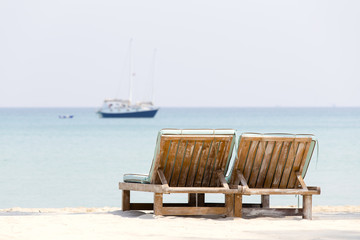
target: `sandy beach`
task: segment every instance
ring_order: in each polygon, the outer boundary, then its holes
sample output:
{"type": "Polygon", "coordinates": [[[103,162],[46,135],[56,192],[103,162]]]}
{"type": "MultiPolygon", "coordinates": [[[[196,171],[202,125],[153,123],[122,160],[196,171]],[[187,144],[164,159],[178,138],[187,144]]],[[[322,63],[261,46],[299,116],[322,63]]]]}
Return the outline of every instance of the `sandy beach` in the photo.
{"type": "Polygon", "coordinates": [[[324,206],[313,208],[313,220],[303,220],[299,217],[293,217],[259,216],[255,217],[247,215],[244,219],[218,217],[191,217],[155,216],[150,212],[143,212],[137,211],[123,212],[118,208],[30,208],[0,209],[0,239],[22,239],[115,239],[287,239],[291,238],[312,239],[360,239],[360,206],[324,206]]]}

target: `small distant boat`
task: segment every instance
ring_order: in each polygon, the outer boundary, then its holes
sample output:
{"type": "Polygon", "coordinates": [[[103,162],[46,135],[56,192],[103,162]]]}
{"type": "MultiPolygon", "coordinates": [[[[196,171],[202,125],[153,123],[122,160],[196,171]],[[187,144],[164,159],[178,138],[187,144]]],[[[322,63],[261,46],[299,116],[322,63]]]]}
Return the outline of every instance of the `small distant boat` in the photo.
{"type": "MultiPolygon", "coordinates": [[[[129,87],[129,100],[117,99],[106,99],[103,104],[101,108],[97,113],[104,118],[153,118],[156,114],[160,108],[154,106],[153,101],[132,103],[132,94],[133,78],[135,75],[132,69],[132,58],[131,54],[132,40],[131,38],[129,46],[129,79],[130,84],[129,87]]],[[[155,59],[156,51],[154,51],[153,61],[152,78],[152,85],[154,82],[154,77],[155,59]]],[[[153,92],[153,86],[152,89],[153,92]]]]}
{"type": "Polygon", "coordinates": [[[74,118],[74,115],[59,115],[58,117],[61,119],[67,119],[74,118]]]}

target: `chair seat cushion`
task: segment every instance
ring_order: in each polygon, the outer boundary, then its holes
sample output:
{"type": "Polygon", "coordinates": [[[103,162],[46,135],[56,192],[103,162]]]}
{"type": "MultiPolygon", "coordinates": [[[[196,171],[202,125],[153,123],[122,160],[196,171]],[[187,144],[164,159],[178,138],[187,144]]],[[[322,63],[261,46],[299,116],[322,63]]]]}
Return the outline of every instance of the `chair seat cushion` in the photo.
{"type": "Polygon", "coordinates": [[[124,174],[123,179],[124,182],[133,183],[139,183],[148,184],[150,183],[148,179],[148,175],[146,174],[124,174]]]}

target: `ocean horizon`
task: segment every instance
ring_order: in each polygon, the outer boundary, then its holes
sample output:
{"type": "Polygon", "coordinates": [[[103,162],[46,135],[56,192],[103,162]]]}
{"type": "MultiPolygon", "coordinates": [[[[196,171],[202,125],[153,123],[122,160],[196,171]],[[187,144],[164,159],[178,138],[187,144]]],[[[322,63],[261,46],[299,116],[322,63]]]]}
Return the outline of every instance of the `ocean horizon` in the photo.
{"type": "MultiPolygon", "coordinates": [[[[99,207],[106,206],[117,207],[121,205],[121,192],[117,186],[124,173],[148,173],[152,159],[158,131],[163,128],[232,128],[237,130],[238,136],[243,132],[254,132],[265,133],[282,132],[299,134],[304,133],[314,134],[319,142],[319,156],[315,150],[305,181],[308,185],[321,187],[321,195],[312,197],[314,205],[360,205],[360,182],[358,177],[360,149],[360,107],[193,107],[189,108],[181,107],[172,108],[162,107],[154,119],[101,119],[96,113],[97,107],[75,108],[46,107],[42,108],[0,108],[0,190],[2,194],[0,201],[0,208],[23,207],[99,207]],[[59,119],[59,115],[74,115],[73,119],[59,119]]],[[[298,199],[293,196],[273,196],[270,203],[277,206],[297,205],[298,199]]],[[[151,202],[153,197],[151,193],[134,193],[131,201],[138,202],[144,201],[151,202]]],[[[166,196],[165,201],[185,201],[187,196],[173,194],[166,196]]],[[[245,197],[245,201],[259,201],[258,197],[245,197]]],[[[219,200],[218,196],[209,195],[209,199],[219,200]]]]}

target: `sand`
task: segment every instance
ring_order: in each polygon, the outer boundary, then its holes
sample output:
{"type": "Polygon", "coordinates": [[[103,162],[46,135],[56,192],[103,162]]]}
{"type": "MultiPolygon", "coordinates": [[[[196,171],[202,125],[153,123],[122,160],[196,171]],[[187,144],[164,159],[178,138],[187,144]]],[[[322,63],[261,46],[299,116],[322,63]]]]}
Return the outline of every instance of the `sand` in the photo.
{"type": "Polygon", "coordinates": [[[58,209],[38,208],[34,209],[24,208],[0,209],[0,240],[6,240],[19,239],[23,240],[30,239],[38,240],[77,239],[85,239],[89,240],[96,239],[212,239],[305,239],[360,239],[360,206],[313,207],[313,220],[303,220],[299,217],[269,217],[259,216],[255,218],[248,215],[246,219],[217,217],[193,217],[155,216],[150,212],[131,211],[123,212],[118,208],[64,208],[58,209]]]}

